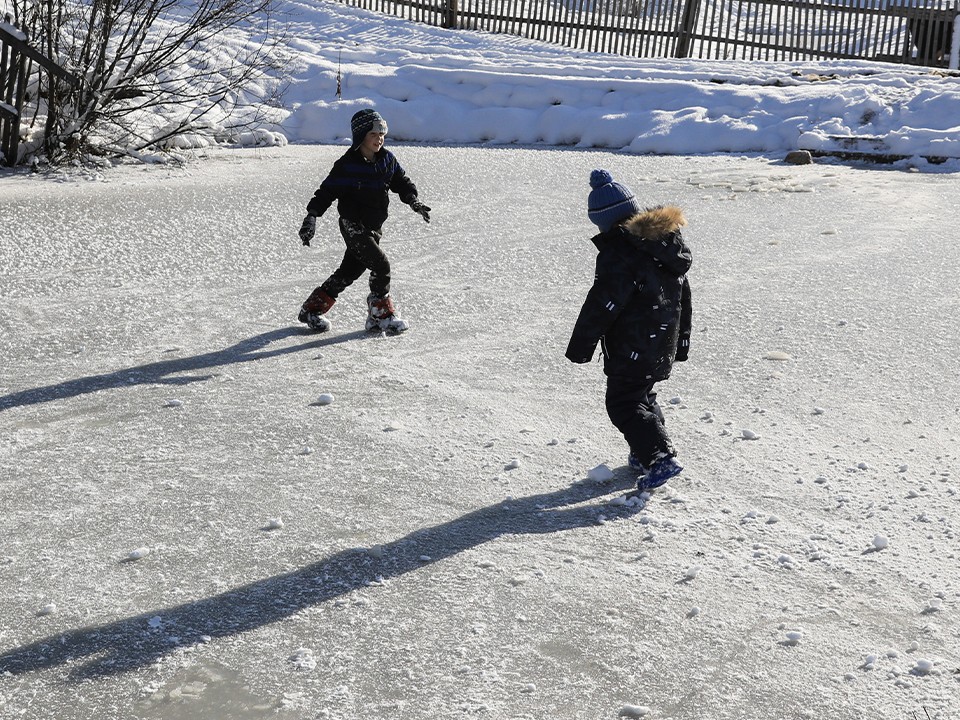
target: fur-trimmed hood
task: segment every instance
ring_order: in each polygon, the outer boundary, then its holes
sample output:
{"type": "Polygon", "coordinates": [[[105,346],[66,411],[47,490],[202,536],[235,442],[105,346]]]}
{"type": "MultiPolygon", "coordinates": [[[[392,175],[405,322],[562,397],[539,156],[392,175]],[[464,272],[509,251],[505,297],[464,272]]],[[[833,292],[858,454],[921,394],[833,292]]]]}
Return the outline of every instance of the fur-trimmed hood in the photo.
{"type": "Polygon", "coordinates": [[[644,239],[656,240],[675,232],[687,225],[687,221],[679,207],[675,206],[656,206],[633,216],[621,224],[633,235],[644,239]]]}
{"type": "Polygon", "coordinates": [[[688,223],[681,209],[671,205],[650,208],[629,218],[622,223],[622,229],[628,233],[630,244],[645,253],[652,255],[661,265],[678,276],[686,275],[692,264],[692,254],[684,242],[680,230],[688,223]]]}

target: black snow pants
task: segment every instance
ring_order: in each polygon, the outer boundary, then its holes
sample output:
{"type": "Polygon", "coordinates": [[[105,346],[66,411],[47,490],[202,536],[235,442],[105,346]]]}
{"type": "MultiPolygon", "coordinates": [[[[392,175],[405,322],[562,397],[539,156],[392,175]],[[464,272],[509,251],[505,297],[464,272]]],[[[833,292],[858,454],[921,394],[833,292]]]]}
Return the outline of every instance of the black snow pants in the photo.
{"type": "Polygon", "coordinates": [[[339,225],[346,247],[343,257],[339,266],[321,286],[324,291],[333,298],[337,298],[340,293],[356,281],[366,270],[370,270],[369,285],[371,293],[381,297],[389,294],[391,275],[390,262],[379,245],[382,235],[381,229],[369,229],[362,224],[340,218],[339,225]]]}
{"type": "Polygon", "coordinates": [[[625,437],[631,451],[643,465],[649,468],[660,455],[676,456],[676,452],[666,430],[663,412],[658,403],[653,381],[621,376],[608,376],[605,402],[608,415],[611,421],[625,437]]]}

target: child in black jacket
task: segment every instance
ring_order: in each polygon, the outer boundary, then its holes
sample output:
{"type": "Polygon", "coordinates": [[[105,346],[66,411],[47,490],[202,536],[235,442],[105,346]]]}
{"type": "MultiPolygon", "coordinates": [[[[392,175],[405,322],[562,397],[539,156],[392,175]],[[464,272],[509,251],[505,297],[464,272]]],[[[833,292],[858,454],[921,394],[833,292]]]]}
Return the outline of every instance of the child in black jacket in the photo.
{"type": "Polygon", "coordinates": [[[692,319],[690,286],[685,275],[692,264],[692,255],[679,230],[687,223],[680,209],[672,206],[642,210],[629,188],[614,181],[606,170],[595,170],[591,175],[588,215],[602,232],[591,239],[598,249],[595,280],[584,302],[565,355],[574,363],[590,362],[597,346],[601,343],[607,380],[606,409],[613,424],[622,432],[630,448],[628,460],[629,467],[646,473],[637,484],[641,490],[660,486],[683,470],[675,458],[676,452],[664,426],[664,416],[655,396],[654,383],[669,378],[674,362],[687,360],[692,319]]]}
{"type": "Polygon", "coordinates": [[[380,246],[382,226],[388,216],[389,190],[397,193],[402,201],[429,222],[430,208],[419,201],[417,189],[391,152],[383,147],[388,125],[375,110],[365,109],[356,113],[351,119],[352,147],[337,161],[308,204],[307,213],[299,232],[302,243],[308,247],[315,233],[316,221],[334,202],[338,201],[339,225],[346,247],[341,263],[325,282],[314,290],[301,307],[298,319],[319,332],[330,329],[330,322],[324,316],[332,307],[340,293],[369,269],[369,284],[367,329],[397,333],[408,329],[408,323],[399,317],[390,295],[390,262],[380,246]]]}

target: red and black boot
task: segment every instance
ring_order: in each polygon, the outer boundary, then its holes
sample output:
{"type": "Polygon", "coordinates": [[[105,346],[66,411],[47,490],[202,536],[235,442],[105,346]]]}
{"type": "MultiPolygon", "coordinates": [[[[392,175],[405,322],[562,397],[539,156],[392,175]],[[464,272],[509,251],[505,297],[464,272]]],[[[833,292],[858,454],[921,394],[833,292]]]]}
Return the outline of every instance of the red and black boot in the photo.
{"type": "Polygon", "coordinates": [[[302,305],[297,320],[306,324],[312,329],[319,332],[324,332],[330,329],[331,323],[324,315],[332,308],[336,300],[320,287],[317,287],[302,305]]]}
{"type": "Polygon", "coordinates": [[[381,296],[371,293],[367,297],[368,309],[368,315],[365,328],[369,331],[397,334],[406,331],[409,327],[408,323],[399,317],[389,294],[381,296]]]}

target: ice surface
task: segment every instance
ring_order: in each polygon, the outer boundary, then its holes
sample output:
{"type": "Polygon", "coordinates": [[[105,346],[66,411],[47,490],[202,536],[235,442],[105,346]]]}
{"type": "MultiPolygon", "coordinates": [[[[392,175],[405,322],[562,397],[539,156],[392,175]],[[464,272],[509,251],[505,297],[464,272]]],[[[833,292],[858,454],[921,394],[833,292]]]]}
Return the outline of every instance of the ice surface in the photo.
{"type": "Polygon", "coordinates": [[[363,281],[340,296],[333,332],[313,336],[295,321],[299,304],[338,259],[342,248],[333,217],[322,218],[315,248],[303,249],[296,235],[305,202],[341,147],[317,146],[217,153],[182,170],[119,168],[94,181],[65,176],[60,184],[27,175],[5,179],[0,251],[0,409],[3,549],[0,575],[0,704],[5,718],[364,717],[614,718],[627,706],[671,718],[908,717],[920,707],[947,719],[957,706],[957,427],[958,387],[949,382],[960,342],[954,316],[960,252],[948,222],[957,198],[951,177],[820,165],[789,169],[762,157],[638,158],[614,153],[394,146],[435,212],[430,226],[397,204],[382,241],[394,263],[394,297],[415,328],[396,339],[367,336],[363,281]],[[622,464],[626,449],[605,416],[600,365],[573,366],[562,357],[569,331],[592,277],[593,250],[585,208],[586,177],[597,166],[612,167],[646,203],[678,202],[690,217],[695,317],[691,356],[662,387],[667,422],[686,470],[667,490],[624,501],[636,478],[622,464]],[[789,363],[763,359],[770,346],[790,353],[789,363]],[[739,429],[748,425],[763,441],[745,442],[739,429]],[[612,479],[588,479],[605,462],[612,479]],[[878,553],[876,535],[894,539],[878,553]]]}

